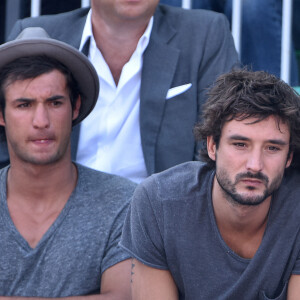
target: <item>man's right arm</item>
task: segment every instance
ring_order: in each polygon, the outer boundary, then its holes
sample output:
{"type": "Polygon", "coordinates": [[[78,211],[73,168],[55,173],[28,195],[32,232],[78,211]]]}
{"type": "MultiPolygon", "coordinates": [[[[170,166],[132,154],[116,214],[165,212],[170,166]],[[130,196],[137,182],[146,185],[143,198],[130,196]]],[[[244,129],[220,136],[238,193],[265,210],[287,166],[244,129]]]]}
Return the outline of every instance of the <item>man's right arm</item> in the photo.
{"type": "Polygon", "coordinates": [[[169,271],[165,270],[158,269],[147,266],[136,259],[132,259],[131,274],[131,291],[133,300],[150,300],[154,299],[159,300],[178,300],[178,293],[177,288],[173,279],[169,271]]]}
{"type": "Polygon", "coordinates": [[[169,269],[167,261],[167,255],[165,250],[164,231],[164,211],[160,195],[160,191],[157,186],[156,176],[155,175],[148,178],[136,188],[124,225],[120,245],[133,257],[131,267],[131,292],[133,300],[178,300],[178,289],[169,269]]]}

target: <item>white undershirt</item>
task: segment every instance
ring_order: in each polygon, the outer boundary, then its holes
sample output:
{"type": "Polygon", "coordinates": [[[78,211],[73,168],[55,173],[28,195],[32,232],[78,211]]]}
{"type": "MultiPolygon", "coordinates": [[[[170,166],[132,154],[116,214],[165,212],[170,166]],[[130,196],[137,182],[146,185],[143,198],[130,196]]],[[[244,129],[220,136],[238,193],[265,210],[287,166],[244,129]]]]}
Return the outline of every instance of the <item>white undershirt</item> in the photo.
{"type": "Polygon", "coordinates": [[[118,85],[116,85],[110,70],[95,42],[92,31],[91,18],[91,9],[88,15],[81,40],[80,51],[88,39],[90,38],[89,52],[88,56],[95,68],[98,74],[100,82],[100,94],[96,105],[94,109],[91,113],[81,124],[77,157],[77,162],[94,169],[126,177],[136,182],[141,182],[147,175],[141,144],[139,117],[141,76],[143,60],[143,53],[148,45],[153,23],[153,16],[151,19],[144,34],[140,39],[135,50],[130,59],[124,66],[122,70],[118,85]]]}

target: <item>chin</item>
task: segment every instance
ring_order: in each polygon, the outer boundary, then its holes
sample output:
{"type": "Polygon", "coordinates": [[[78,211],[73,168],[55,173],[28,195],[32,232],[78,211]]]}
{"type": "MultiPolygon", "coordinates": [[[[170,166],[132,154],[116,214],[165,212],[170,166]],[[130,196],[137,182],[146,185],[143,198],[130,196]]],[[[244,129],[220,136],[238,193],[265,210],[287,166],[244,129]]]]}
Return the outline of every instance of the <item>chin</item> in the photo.
{"type": "Polygon", "coordinates": [[[268,195],[264,194],[252,194],[247,193],[243,194],[236,194],[231,196],[232,200],[235,204],[238,204],[244,206],[255,206],[259,205],[265,201],[268,197],[268,195]]]}

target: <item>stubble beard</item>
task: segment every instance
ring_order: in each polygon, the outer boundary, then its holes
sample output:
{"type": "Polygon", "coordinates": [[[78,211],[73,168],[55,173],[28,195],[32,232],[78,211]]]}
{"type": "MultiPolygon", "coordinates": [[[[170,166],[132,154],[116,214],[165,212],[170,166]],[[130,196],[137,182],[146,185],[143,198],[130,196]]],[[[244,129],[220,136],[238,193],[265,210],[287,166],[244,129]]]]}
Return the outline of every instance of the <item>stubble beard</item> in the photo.
{"type": "Polygon", "coordinates": [[[29,153],[28,149],[25,151],[19,147],[18,143],[16,143],[12,142],[11,145],[12,150],[13,148],[14,156],[25,163],[27,163],[38,166],[49,165],[54,164],[63,159],[64,155],[65,156],[69,146],[69,142],[70,141],[66,140],[51,154],[51,153],[47,154],[39,153],[35,155],[34,153],[29,153]]]}
{"type": "Polygon", "coordinates": [[[267,176],[260,172],[256,173],[247,172],[245,173],[240,173],[236,175],[234,182],[230,181],[228,173],[224,169],[216,170],[216,178],[218,183],[221,188],[226,199],[230,202],[235,205],[250,206],[255,206],[259,205],[265,201],[280,185],[282,180],[283,174],[280,174],[275,177],[269,185],[269,180],[267,176]],[[236,186],[242,178],[255,178],[260,180],[264,182],[265,188],[262,194],[254,194],[250,192],[256,189],[251,186],[247,188],[249,192],[238,193],[236,187],[236,186]]]}

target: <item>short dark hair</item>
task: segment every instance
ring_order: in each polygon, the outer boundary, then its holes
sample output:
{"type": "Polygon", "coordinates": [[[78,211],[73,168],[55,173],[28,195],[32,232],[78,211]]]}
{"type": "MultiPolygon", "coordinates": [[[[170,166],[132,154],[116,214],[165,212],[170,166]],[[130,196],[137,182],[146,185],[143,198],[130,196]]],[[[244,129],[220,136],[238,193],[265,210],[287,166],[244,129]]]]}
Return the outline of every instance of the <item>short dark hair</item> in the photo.
{"type": "MultiPolygon", "coordinates": [[[[76,81],[69,69],[56,59],[43,55],[37,56],[31,56],[19,58],[5,65],[0,71],[0,108],[4,118],[5,116],[5,86],[10,83],[20,80],[24,80],[28,79],[35,78],[43,74],[49,73],[54,70],[58,70],[65,76],[66,80],[66,84],[68,89],[72,107],[74,109],[76,102],[80,93],[77,82],[76,81]]],[[[5,139],[5,132],[4,128],[0,125],[0,140],[5,139]]]]}
{"type": "Polygon", "coordinates": [[[285,123],[289,126],[290,132],[290,153],[294,151],[293,165],[299,164],[295,158],[300,153],[300,99],[298,94],[288,84],[267,72],[259,71],[254,72],[244,69],[240,70],[235,70],[220,76],[216,81],[208,93],[208,101],[203,105],[201,120],[194,128],[195,139],[204,143],[204,147],[199,150],[200,159],[209,163],[211,167],[215,167],[215,162],[209,158],[206,145],[206,140],[208,136],[212,136],[218,149],[222,129],[225,123],[234,119],[240,121],[250,118],[255,118],[257,123],[271,116],[275,116],[279,125],[280,121],[285,123]]]}

